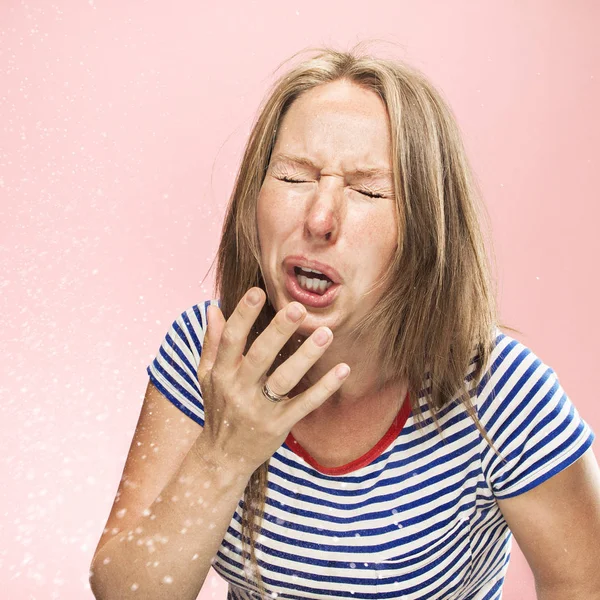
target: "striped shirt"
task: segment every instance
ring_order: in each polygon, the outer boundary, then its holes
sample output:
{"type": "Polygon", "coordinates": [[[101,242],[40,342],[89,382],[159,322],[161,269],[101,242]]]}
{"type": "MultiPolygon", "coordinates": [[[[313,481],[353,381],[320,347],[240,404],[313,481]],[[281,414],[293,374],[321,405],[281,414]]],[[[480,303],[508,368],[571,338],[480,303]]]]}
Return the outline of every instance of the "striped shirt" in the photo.
{"type": "MultiPolygon", "coordinates": [[[[510,554],[511,534],[496,501],[528,491],[576,461],[591,445],[595,435],[580,417],[560,385],[555,373],[524,345],[496,329],[495,346],[482,383],[476,386],[473,377],[474,359],[466,380],[481,422],[502,459],[491,449],[461,405],[450,401],[437,417],[444,435],[438,433],[426,405],[427,384],[418,400],[425,424],[418,429],[407,401],[384,437],[369,453],[346,466],[331,469],[320,466],[290,435],[270,460],[265,512],[256,552],[262,578],[269,597],[294,600],[343,598],[368,599],[430,599],[499,600],[510,554]]],[[[171,402],[202,426],[204,422],[203,404],[197,378],[208,301],[187,310],[174,322],[148,370],[151,381],[171,402]]],[[[215,570],[229,582],[228,600],[259,599],[256,584],[245,582],[240,541],[243,502],[241,498],[213,563],[215,570]]]]}

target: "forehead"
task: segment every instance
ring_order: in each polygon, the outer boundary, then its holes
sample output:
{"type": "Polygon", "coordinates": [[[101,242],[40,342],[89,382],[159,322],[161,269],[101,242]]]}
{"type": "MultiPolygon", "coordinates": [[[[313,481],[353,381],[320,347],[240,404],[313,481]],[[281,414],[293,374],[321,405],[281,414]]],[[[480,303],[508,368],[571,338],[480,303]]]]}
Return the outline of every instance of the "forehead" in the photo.
{"type": "Polygon", "coordinates": [[[374,92],[347,81],[338,81],[318,86],[304,93],[292,103],[279,126],[273,156],[303,156],[316,165],[349,170],[390,169],[391,141],[387,110],[381,98],[374,92]]]}

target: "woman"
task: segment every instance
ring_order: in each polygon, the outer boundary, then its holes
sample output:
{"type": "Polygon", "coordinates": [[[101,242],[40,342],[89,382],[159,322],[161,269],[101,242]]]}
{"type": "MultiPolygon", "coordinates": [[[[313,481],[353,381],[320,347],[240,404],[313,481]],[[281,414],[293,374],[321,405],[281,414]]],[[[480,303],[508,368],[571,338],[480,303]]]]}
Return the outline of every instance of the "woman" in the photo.
{"type": "Polygon", "coordinates": [[[96,598],[196,598],[211,565],[230,582],[230,598],[500,598],[513,532],[530,563],[540,599],[599,598],[600,476],[590,446],[594,436],[569,402],[552,371],[528,349],[496,328],[496,315],[468,165],[452,113],[425,77],[399,63],[325,50],[281,78],[265,104],[249,139],[231,201],[218,254],[217,285],[219,301],[199,304],[177,318],[149,369],[150,381],[116,500],[95,554],[90,581],[96,598]]]}

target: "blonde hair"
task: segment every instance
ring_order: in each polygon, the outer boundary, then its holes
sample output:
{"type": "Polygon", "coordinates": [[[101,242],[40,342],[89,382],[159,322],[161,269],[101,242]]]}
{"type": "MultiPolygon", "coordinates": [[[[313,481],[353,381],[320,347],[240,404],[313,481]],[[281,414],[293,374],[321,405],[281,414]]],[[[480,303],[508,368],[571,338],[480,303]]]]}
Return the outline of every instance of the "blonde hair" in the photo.
{"type": "MultiPolygon", "coordinates": [[[[488,438],[480,425],[464,379],[470,370],[476,384],[481,380],[493,347],[496,318],[496,302],[480,220],[483,210],[455,119],[444,99],[423,74],[403,62],[323,48],[279,78],[263,104],[249,138],[228,207],[217,257],[216,290],[225,319],[229,317],[245,292],[254,285],[266,290],[261,270],[255,206],[268,167],[280,122],[296,98],[313,87],[344,79],[379,94],[389,114],[393,178],[399,227],[397,252],[384,277],[385,292],[373,310],[355,329],[355,340],[377,339],[379,351],[377,358],[381,382],[402,379],[408,381],[413,416],[422,417],[420,399],[429,376],[430,388],[424,399],[433,417],[450,401],[462,403],[483,435],[488,438]],[[471,363],[476,352],[475,369],[471,363]]],[[[245,491],[242,525],[243,561],[248,556],[257,575],[259,590],[265,594],[255,554],[255,541],[264,514],[268,461],[254,472],[245,491]]],[[[248,340],[248,348],[275,315],[274,308],[267,301],[248,340]]],[[[277,362],[285,359],[285,351],[277,362]]]]}

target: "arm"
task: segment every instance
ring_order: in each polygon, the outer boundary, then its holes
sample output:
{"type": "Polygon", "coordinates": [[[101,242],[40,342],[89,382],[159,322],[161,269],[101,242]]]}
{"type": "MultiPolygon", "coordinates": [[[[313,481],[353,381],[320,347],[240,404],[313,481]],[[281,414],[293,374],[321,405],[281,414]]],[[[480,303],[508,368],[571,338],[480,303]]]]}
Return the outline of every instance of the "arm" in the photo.
{"type": "Polygon", "coordinates": [[[90,581],[94,595],[99,599],[118,598],[196,598],[210,569],[212,559],[216,554],[251,473],[237,472],[220,464],[201,433],[177,470],[159,495],[143,515],[101,546],[94,556],[90,581]]]}
{"type": "Polygon", "coordinates": [[[516,540],[524,554],[534,574],[538,600],[600,600],[600,470],[592,450],[588,449],[582,457],[569,467],[528,492],[506,499],[498,500],[498,504],[516,540]]]}
{"type": "MultiPolygon", "coordinates": [[[[319,406],[344,383],[350,369],[332,369],[309,389],[283,402],[268,402],[261,390],[263,381],[276,356],[303,319],[292,319],[288,308],[281,309],[244,355],[247,336],[265,300],[264,292],[254,289],[259,294],[257,303],[242,299],[227,323],[219,310],[215,307],[204,339],[197,375],[204,401],[204,423],[200,434],[197,427],[187,432],[181,421],[171,418],[176,410],[153,386],[149,386],[115,503],[92,563],[90,583],[97,599],[128,598],[161,599],[166,598],[195,599],[226,532],[233,513],[253,472],[280,447],[294,423],[319,406]],[[151,468],[142,449],[152,446],[158,452],[151,468]]],[[[288,393],[328,347],[333,336],[320,337],[321,328],[304,342],[298,350],[269,376],[270,388],[280,396],[288,393]]]]}

